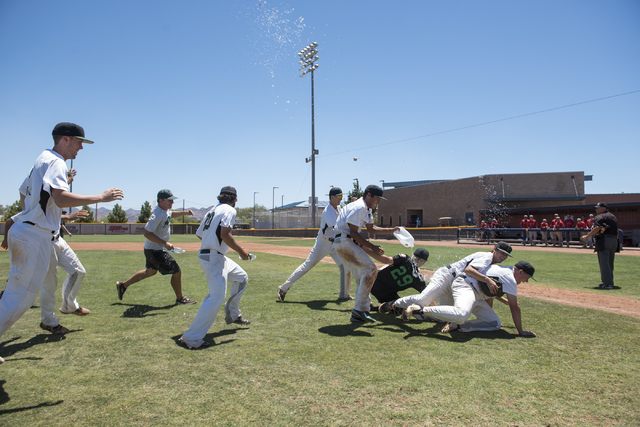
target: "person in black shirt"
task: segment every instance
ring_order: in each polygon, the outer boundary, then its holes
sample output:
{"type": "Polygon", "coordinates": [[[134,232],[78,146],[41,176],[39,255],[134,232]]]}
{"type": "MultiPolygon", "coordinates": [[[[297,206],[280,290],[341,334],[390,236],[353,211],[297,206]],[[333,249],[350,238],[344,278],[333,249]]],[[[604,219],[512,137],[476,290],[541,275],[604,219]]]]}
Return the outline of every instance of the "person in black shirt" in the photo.
{"type": "Polygon", "coordinates": [[[598,260],[600,269],[602,282],[600,288],[609,290],[613,288],[614,284],[613,277],[615,252],[619,251],[618,232],[618,225],[616,217],[608,211],[608,207],[606,203],[599,202],[595,206],[596,214],[592,230],[587,235],[580,237],[583,242],[595,235],[595,250],[598,256],[598,260]]]}
{"type": "Polygon", "coordinates": [[[399,298],[398,292],[409,288],[413,288],[418,292],[422,292],[426,287],[425,278],[419,273],[419,268],[427,262],[430,253],[425,249],[419,248],[414,251],[412,257],[404,254],[399,254],[393,257],[393,264],[387,266],[379,270],[377,276],[370,293],[377,299],[379,303],[394,301],[399,298]]]}

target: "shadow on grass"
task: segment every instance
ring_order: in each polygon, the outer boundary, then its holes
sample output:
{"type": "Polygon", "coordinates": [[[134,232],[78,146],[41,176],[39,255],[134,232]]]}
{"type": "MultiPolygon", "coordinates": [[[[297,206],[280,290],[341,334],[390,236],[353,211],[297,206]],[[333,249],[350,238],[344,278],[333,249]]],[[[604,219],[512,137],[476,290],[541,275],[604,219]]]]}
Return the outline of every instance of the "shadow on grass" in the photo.
{"type": "MultiPolygon", "coordinates": [[[[26,407],[15,408],[6,410],[0,410],[0,416],[7,414],[45,407],[53,406],[58,405],[64,402],[63,400],[60,400],[56,402],[44,402],[37,405],[30,406],[26,407]]],[[[5,404],[11,400],[8,394],[4,389],[5,380],[0,380],[0,405],[5,404]]]]}
{"type": "Polygon", "coordinates": [[[458,330],[448,333],[440,332],[447,323],[433,323],[426,329],[417,329],[412,326],[418,324],[415,322],[404,322],[398,318],[393,318],[393,321],[389,323],[387,327],[381,328],[388,331],[406,334],[402,338],[406,340],[414,337],[433,338],[445,341],[460,342],[467,342],[475,338],[496,340],[497,339],[515,339],[516,336],[502,329],[495,331],[488,331],[462,332],[458,330]]]}
{"type": "Polygon", "coordinates": [[[172,304],[161,307],[157,307],[148,305],[138,305],[117,303],[112,304],[112,306],[126,306],[130,307],[126,309],[121,316],[125,318],[136,318],[152,316],[156,316],[161,313],[156,313],[146,314],[154,311],[167,310],[171,308],[176,306],[176,304],[172,304]]]}
{"type": "Polygon", "coordinates": [[[285,301],[284,305],[285,304],[297,304],[306,305],[310,309],[314,310],[335,311],[342,312],[351,311],[351,308],[345,309],[335,308],[331,308],[325,307],[329,304],[339,304],[350,301],[328,300],[313,300],[311,301],[285,301]]]}
{"type": "Polygon", "coordinates": [[[353,323],[327,326],[319,328],[318,331],[325,334],[336,337],[354,336],[361,337],[373,337],[373,334],[363,329],[357,329],[366,325],[370,326],[374,326],[377,324],[356,322],[353,323]]]}
{"type": "MultiPolygon", "coordinates": [[[[47,334],[40,334],[22,343],[11,343],[21,338],[22,337],[16,337],[10,340],[0,343],[0,354],[5,355],[12,355],[22,350],[27,349],[36,345],[62,341],[66,338],[65,335],[47,334]]],[[[41,360],[41,358],[23,358],[26,360],[41,360]]],[[[76,331],[70,331],[69,333],[78,332],[76,331]]],[[[16,360],[20,360],[18,359],[13,359],[10,361],[16,360]]],[[[5,363],[9,361],[5,361],[5,363]]]]}
{"type": "MultiPolygon", "coordinates": [[[[235,339],[229,339],[221,341],[216,342],[215,338],[223,337],[227,335],[231,335],[235,334],[239,330],[243,329],[225,329],[216,333],[212,333],[206,334],[203,340],[208,342],[213,345],[206,347],[202,347],[194,349],[190,349],[188,350],[194,351],[199,350],[203,350],[217,346],[231,343],[235,341],[235,339]]],[[[188,349],[183,343],[178,340],[181,338],[182,334],[171,337],[177,346],[188,349]]]]}

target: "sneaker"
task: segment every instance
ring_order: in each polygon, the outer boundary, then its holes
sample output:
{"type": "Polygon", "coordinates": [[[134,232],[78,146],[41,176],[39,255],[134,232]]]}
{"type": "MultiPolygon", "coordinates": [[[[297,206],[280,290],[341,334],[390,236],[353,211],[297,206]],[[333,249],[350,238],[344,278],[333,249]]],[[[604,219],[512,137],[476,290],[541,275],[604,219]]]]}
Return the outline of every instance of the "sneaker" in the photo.
{"type": "Polygon", "coordinates": [[[600,287],[601,289],[606,290],[612,290],[613,288],[613,286],[608,286],[604,285],[600,287]]]}
{"type": "Polygon", "coordinates": [[[177,299],[176,300],[176,304],[180,304],[187,305],[194,304],[198,301],[192,300],[191,300],[185,296],[181,297],[183,298],[177,299]]]}
{"type": "Polygon", "coordinates": [[[62,309],[58,310],[63,314],[74,314],[80,316],[85,316],[91,313],[90,312],[89,310],[85,308],[79,307],[78,309],[71,311],[63,311],[62,309]]]}
{"type": "Polygon", "coordinates": [[[284,303],[285,298],[286,294],[286,291],[282,290],[281,287],[278,287],[278,298],[279,302],[284,303]]]}
{"type": "Polygon", "coordinates": [[[212,345],[212,343],[205,341],[203,341],[201,345],[198,347],[191,347],[181,338],[180,337],[179,342],[187,348],[190,349],[197,349],[204,348],[208,347],[212,345]]]}
{"type": "Polygon", "coordinates": [[[340,297],[339,296],[338,301],[346,301],[355,300],[355,298],[350,295],[345,296],[347,297],[340,297]]]}
{"type": "Polygon", "coordinates": [[[353,309],[351,312],[351,316],[350,320],[353,322],[372,322],[373,324],[377,320],[371,317],[369,312],[353,309]]]}
{"type": "Polygon", "coordinates": [[[390,302],[385,302],[379,306],[378,311],[379,312],[385,314],[392,313],[395,309],[395,301],[388,301],[390,302]]]}
{"type": "Polygon", "coordinates": [[[241,325],[246,326],[247,326],[252,322],[248,321],[250,320],[244,319],[241,315],[237,317],[232,323],[241,325]]]}
{"type": "Polygon", "coordinates": [[[120,281],[116,282],[117,291],[119,300],[123,300],[123,296],[126,290],[126,287],[125,287],[123,282],[118,282],[120,281]]]}
{"type": "Polygon", "coordinates": [[[59,324],[55,326],[48,326],[44,325],[41,321],[40,326],[43,330],[44,330],[48,331],[54,334],[64,335],[68,333],[69,329],[66,328],[59,324]]]}
{"type": "Polygon", "coordinates": [[[411,304],[410,306],[404,309],[401,318],[403,321],[408,322],[412,316],[415,310],[417,312],[421,312],[422,311],[422,307],[420,305],[416,304],[411,304]]]}

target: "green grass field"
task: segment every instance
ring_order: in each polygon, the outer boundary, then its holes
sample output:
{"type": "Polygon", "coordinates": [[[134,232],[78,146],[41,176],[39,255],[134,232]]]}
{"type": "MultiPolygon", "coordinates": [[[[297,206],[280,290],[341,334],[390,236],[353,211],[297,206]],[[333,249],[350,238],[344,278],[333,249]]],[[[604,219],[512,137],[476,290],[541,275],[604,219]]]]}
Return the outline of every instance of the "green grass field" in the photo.
{"type": "MultiPolygon", "coordinates": [[[[441,324],[410,322],[376,313],[377,324],[350,324],[349,312],[354,302],[337,302],[338,270],[334,265],[321,263],[290,289],[285,304],[276,303],[276,289],[302,260],[260,253],[255,261],[241,263],[251,278],[241,303],[242,315],[253,322],[248,328],[226,325],[220,314],[206,338],[217,345],[201,350],[186,350],[176,340],[190,324],[201,305],[175,306],[169,278],[157,275],[128,289],[123,301],[116,299],[115,280],[123,280],[145,265],[141,251],[81,251],[77,254],[89,272],[77,300],[93,312],[88,317],[62,316],[61,323],[73,331],[63,338],[41,330],[38,301],[0,340],[0,354],[6,361],[0,368],[0,426],[85,424],[102,426],[141,425],[304,425],[547,426],[639,425],[640,413],[640,319],[520,297],[524,328],[538,333],[537,339],[517,338],[507,306],[495,304],[504,326],[496,333],[440,334],[441,324]]],[[[599,281],[594,255],[516,251],[510,265],[523,258],[533,262],[540,285],[592,292],[599,281]]],[[[194,251],[175,256],[182,268],[184,294],[201,302],[208,290],[194,251]]],[[[614,295],[640,299],[638,257],[616,257],[616,282],[621,288],[614,295]]],[[[428,269],[471,253],[475,249],[432,247],[428,269]]],[[[8,276],[8,253],[0,251],[0,281],[8,276]]],[[[282,239],[272,243],[311,246],[314,240],[282,239]]],[[[73,236],[78,241],[115,238],[102,236],[73,236]]],[[[194,236],[174,236],[172,242],[197,241],[194,236]]],[[[384,243],[388,253],[402,251],[398,245],[384,243]]],[[[118,241],[143,241],[137,236],[126,236],[118,241]]],[[[59,270],[60,284],[65,275],[59,270]]]]}

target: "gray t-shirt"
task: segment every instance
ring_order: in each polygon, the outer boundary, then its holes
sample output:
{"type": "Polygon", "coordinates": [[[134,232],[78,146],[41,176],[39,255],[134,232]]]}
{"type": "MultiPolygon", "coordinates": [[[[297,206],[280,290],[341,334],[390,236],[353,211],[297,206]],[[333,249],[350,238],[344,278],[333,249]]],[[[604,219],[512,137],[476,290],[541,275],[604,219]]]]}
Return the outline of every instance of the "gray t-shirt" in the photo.
{"type": "MultiPolygon", "coordinates": [[[[152,232],[161,239],[165,241],[169,241],[171,228],[170,225],[171,211],[166,211],[158,206],[156,206],[153,211],[149,220],[145,226],[145,230],[152,232]]],[[[147,239],[144,245],[144,249],[161,250],[165,250],[167,249],[163,246],[147,239]]]]}

